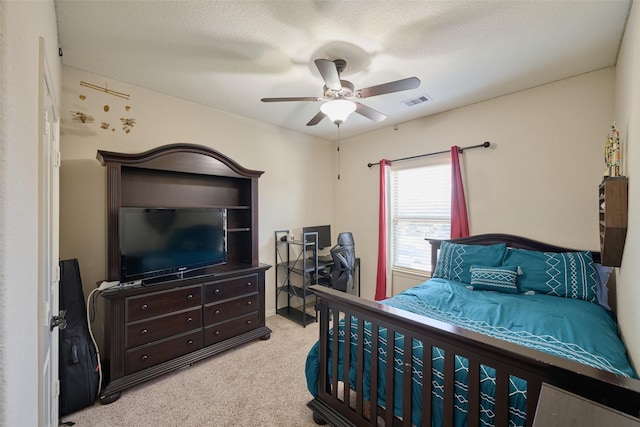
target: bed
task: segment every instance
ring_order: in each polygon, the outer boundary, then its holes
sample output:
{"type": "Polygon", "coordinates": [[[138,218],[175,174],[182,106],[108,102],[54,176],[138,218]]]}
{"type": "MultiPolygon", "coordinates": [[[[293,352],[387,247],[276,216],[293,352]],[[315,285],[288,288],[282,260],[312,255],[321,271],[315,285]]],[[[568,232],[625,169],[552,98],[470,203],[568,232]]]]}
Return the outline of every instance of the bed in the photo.
{"type": "Polygon", "coordinates": [[[616,320],[606,302],[606,278],[602,273],[598,253],[571,250],[511,235],[490,234],[446,241],[431,241],[433,277],[424,283],[379,303],[370,301],[320,286],[311,286],[318,299],[320,338],[308,354],[305,370],[308,388],[313,397],[309,404],[317,423],[336,425],[532,426],[541,389],[544,383],[568,391],[634,417],[640,417],[640,383],[617,333],[616,320]]]}

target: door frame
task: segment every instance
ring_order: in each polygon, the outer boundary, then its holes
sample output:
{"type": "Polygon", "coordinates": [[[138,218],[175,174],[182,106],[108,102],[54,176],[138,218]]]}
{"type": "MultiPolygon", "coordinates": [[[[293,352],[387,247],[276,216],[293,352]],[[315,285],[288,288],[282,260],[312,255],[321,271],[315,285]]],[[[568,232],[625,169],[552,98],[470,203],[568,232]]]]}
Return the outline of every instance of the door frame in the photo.
{"type": "Polygon", "coordinates": [[[59,282],[60,274],[58,261],[59,255],[59,169],[60,165],[58,97],[47,60],[44,37],[39,37],[39,90],[38,113],[38,331],[38,363],[39,371],[38,404],[38,425],[48,427],[58,427],[59,415],[58,399],[59,395],[58,340],[59,333],[57,327],[51,328],[53,315],[59,315],[59,282]]]}

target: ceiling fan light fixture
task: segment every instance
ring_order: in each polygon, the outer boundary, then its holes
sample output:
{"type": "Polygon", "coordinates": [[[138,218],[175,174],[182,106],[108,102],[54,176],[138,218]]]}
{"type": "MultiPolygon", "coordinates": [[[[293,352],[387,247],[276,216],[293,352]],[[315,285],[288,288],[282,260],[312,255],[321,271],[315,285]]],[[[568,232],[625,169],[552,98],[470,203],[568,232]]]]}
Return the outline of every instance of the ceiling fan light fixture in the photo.
{"type": "Polygon", "coordinates": [[[320,110],[325,114],[339,127],[348,117],[352,113],[356,110],[356,104],[352,101],[341,99],[329,101],[321,105],[320,110]]]}

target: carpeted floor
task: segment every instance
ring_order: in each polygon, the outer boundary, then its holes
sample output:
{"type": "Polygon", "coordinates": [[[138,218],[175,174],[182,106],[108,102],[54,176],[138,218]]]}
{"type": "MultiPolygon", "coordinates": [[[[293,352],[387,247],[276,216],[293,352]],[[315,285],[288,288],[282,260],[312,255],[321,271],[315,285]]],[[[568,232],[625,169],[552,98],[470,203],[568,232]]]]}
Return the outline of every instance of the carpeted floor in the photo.
{"type": "Polygon", "coordinates": [[[265,341],[257,340],[122,392],[121,398],[112,404],[102,405],[98,402],[93,406],[64,417],[62,422],[74,422],[76,427],[152,426],[157,427],[171,426],[198,427],[206,426],[219,427],[269,426],[280,427],[286,426],[307,427],[315,426],[311,411],[305,406],[311,397],[306,387],[304,368],[307,353],[318,337],[318,323],[304,327],[279,315],[274,315],[266,318],[266,324],[273,331],[270,339],[265,341]]]}

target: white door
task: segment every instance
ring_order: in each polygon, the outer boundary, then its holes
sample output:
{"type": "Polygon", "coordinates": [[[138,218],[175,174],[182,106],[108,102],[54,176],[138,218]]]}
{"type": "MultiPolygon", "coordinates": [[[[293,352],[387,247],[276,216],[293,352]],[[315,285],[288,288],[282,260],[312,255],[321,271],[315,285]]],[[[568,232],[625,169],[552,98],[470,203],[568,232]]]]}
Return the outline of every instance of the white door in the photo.
{"type": "MultiPolygon", "coordinates": [[[[59,314],[58,295],[59,270],[58,257],[58,241],[59,227],[58,223],[59,201],[59,121],[46,62],[43,61],[42,101],[39,153],[39,260],[38,264],[40,328],[39,341],[39,364],[41,371],[39,398],[39,426],[58,427],[58,398],[59,392],[58,369],[58,328],[53,326],[52,317],[59,314]]],[[[43,51],[41,43],[41,56],[43,51]]]]}

